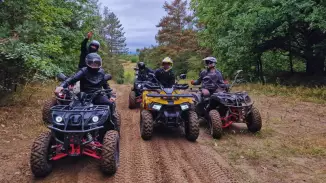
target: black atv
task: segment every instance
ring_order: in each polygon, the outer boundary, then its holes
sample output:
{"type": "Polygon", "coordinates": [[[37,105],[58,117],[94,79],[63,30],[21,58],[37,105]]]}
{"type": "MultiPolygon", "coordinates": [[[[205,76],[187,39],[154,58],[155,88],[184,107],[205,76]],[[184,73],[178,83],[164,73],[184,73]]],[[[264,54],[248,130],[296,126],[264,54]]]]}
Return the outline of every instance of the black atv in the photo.
{"type": "MultiPolygon", "coordinates": [[[[42,111],[42,119],[45,124],[50,124],[51,122],[51,112],[50,110],[53,106],[58,105],[67,105],[72,101],[71,98],[71,92],[59,92],[61,93],[57,94],[53,97],[45,101],[42,111]]],[[[68,77],[61,73],[57,75],[58,80],[61,81],[61,82],[66,80],[67,78],[68,77]]],[[[69,90],[72,90],[74,86],[72,85],[68,87],[71,89],[69,90]]]]}
{"type": "Polygon", "coordinates": [[[211,81],[209,77],[204,77],[203,82],[213,84],[209,86],[215,90],[219,87],[220,91],[212,94],[209,98],[205,98],[199,94],[195,94],[196,106],[196,112],[198,116],[204,118],[208,123],[211,135],[215,138],[221,138],[223,129],[229,127],[233,123],[246,123],[249,131],[253,133],[260,131],[262,125],[262,121],[259,110],[253,106],[254,102],[252,100],[249,96],[247,92],[230,92],[232,87],[237,80],[238,75],[243,70],[239,70],[236,74],[235,79],[231,85],[226,84],[217,86],[211,81]]]}
{"type": "MultiPolygon", "coordinates": [[[[36,138],[32,146],[30,163],[32,172],[36,177],[42,177],[48,175],[52,170],[52,162],[68,156],[79,156],[86,155],[100,160],[100,166],[103,173],[109,175],[113,175],[117,170],[119,163],[119,142],[120,118],[118,117],[117,123],[113,123],[111,116],[112,116],[110,107],[106,105],[93,105],[91,102],[96,95],[110,95],[111,89],[107,90],[99,90],[90,95],[88,95],[82,92],[75,95],[73,94],[72,102],[68,105],[57,105],[51,108],[51,124],[47,126],[51,131],[44,132],[36,138]]],[[[68,90],[65,92],[72,92],[68,90]]]]}
{"type": "Polygon", "coordinates": [[[135,73],[135,81],[133,86],[129,94],[129,109],[133,109],[139,107],[140,107],[140,103],[142,102],[142,91],[144,90],[144,86],[149,83],[149,84],[153,82],[154,82],[152,77],[153,77],[152,75],[148,75],[148,80],[144,81],[137,80],[138,76],[138,68],[134,68],[136,72],[135,73]]]}

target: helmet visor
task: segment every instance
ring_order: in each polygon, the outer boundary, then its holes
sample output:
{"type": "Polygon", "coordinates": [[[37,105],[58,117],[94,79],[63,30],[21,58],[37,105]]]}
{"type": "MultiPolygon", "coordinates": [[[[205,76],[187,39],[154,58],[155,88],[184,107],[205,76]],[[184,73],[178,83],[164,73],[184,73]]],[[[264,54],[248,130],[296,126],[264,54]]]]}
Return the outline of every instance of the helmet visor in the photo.
{"type": "Polygon", "coordinates": [[[91,60],[87,60],[86,62],[87,66],[89,66],[91,68],[100,68],[102,65],[102,61],[98,59],[95,59],[91,60]]]}
{"type": "Polygon", "coordinates": [[[210,65],[214,63],[215,62],[213,62],[209,60],[205,60],[205,64],[208,65],[210,65]]]}

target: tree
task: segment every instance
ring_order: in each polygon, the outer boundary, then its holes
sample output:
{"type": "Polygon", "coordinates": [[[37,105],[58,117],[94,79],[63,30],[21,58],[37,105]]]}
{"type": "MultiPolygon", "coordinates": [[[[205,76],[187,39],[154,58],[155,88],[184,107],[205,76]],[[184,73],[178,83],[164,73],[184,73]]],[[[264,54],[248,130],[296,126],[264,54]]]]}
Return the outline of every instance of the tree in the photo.
{"type": "Polygon", "coordinates": [[[193,23],[192,25],[193,16],[187,13],[187,1],[177,0],[172,1],[170,4],[166,1],[163,7],[168,14],[162,18],[157,26],[157,27],[161,28],[156,36],[156,39],[159,45],[168,47],[173,50],[177,53],[183,50],[188,49],[194,51],[198,48],[196,41],[196,33],[193,29],[193,23]]]}
{"type": "Polygon", "coordinates": [[[109,52],[111,56],[114,55],[124,54],[128,53],[128,49],[126,47],[126,42],[125,44],[126,39],[124,35],[122,24],[121,25],[120,21],[114,13],[109,11],[109,10],[106,6],[104,9],[104,13],[103,28],[102,33],[104,36],[106,40],[109,47],[109,52]]]}
{"type": "Polygon", "coordinates": [[[303,61],[306,65],[306,73],[313,75],[325,74],[325,56],[324,51],[326,48],[326,36],[325,32],[326,24],[324,20],[326,19],[326,4],[321,1],[310,0],[306,1],[298,0],[277,0],[273,1],[263,0],[245,0],[239,1],[231,0],[192,0],[192,7],[195,11],[199,22],[204,25],[204,29],[200,30],[200,39],[202,45],[212,48],[219,61],[219,65],[226,69],[230,73],[240,68],[245,70],[250,74],[256,66],[256,75],[263,79],[263,72],[274,72],[284,68],[279,66],[279,60],[289,67],[284,69],[290,70],[303,61]],[[284,56],[289,58],[284,60],[284,56]]]}

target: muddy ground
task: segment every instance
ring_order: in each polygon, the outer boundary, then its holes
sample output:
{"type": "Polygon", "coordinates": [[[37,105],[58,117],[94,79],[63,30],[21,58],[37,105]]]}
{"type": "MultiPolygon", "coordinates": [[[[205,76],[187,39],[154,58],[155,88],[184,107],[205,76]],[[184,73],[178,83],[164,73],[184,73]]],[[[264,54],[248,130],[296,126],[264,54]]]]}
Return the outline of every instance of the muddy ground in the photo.
{"type": "Polygon", "coordinates": [[[27,95],[23,95],[20,104],[0,108],[0,148],[0,182],[131,182],[135,183],[139,182],[192,182],[196,183],[205,182],[326,182],[326,109],[325,105],[303,102],[292,99],[286,99],[275,97],[254,96],[255,104],[260,110],[263,118],[263,128],[261,133],[253,135],[247,132],[243,126],[238,125],[227,131],[221,140],[213,140],[207,133],[205,126],[201,128],[200,136],[197,142],[193,143],[186,140],[181,132],[168,130],[157,131],[151,141],[142,141],[139,132],[139,110],[128,110],[128,94],[131,86],[125,85],[113,85],[118,93],[118,109],[122,115],[120,165],[116,174],[111,177],[106,177],[101,174],[96,160],[87,157],[77,158],[66,158],[55,163],[54,170],[48,177],[41,179],[34,179],[29,168],[29,160],[31,144],[36,136],[42,131],[47,130],[41,123],[41,110],[44,100],[52,95],[51,90],[53,86],[46,88],[35,88],[27,95]]]}

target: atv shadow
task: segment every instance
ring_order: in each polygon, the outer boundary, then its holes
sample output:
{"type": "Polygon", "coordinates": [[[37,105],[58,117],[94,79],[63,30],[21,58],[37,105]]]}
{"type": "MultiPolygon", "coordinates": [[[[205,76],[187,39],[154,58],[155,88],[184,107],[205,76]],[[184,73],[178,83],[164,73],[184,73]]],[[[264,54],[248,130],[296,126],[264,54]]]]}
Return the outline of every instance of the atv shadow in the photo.
{"type": "MultiPolygon", "coordinates": [[[[252,133],[248,131],[247,125],[244,123],[233,123],[232,125],[228,127],[223,129],[223,133],[226,134],[234,134],[238,135],[243,134],[252,134],[252,133]]],[[[209,134],[209,128],[207,122],[206,124],[206,120],[201,118],[199,122],[200,128],[203,129],[204,129],[205,133],[209,134]]]]}
{"type": "Polygon", "coordinates": [[[32,178],[31,182],[53,182],[53,180],[63,182],[71,182],[71,181],[79,172],[83,171],[83,169],[87,168],[94,169],[92,168],[98,169],[98,172],[101,173],[99,167],[99,165],[100,161],[90,157],[85,156],[81,156],[79,157],[66,157],[62,159],[54,161],[53,164],[53,169],[51,173],[45,177],[33,177],[32,175],[32,178]]]}
{"type": "Polygon", "coordinates": [[[163,126],[157,126],[154,128],[153,135],[153,139],[159,138],[167,140],[173,139],[172,140],[178,139],[182,139],[186,140],[184,131],[181,127],[177,128],[170,128],[163,126]]]}

